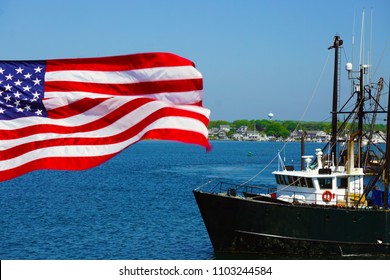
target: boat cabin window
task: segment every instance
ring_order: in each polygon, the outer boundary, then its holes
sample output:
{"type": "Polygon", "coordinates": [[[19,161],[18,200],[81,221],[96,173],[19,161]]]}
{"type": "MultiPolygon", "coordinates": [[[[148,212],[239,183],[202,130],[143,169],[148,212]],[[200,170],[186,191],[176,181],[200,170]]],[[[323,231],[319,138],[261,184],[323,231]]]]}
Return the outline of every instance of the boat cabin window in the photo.
{"type": "Polygon", "coordinates": [[[300,184],[302,187],[308,187],[306,181],[304,177],[301,177],[299,178],[300,184]]]}
{"type": "Polygon", "coordinates": [[[348,179],[346,178],[338,178],[337,181],[337,185],[339,189],[346,189],[348,184],[348,179]]]}
{"type": "Polygon", "coordinates": [[[284,184],[285,185],[290,185],[289,176],[281,176],[282,181],[284,184]]]}
{"type": "Polygon", "coordinates": [[[284,184],[284,181],[281,179],[283,179],[281,175],[279,175],[275,174],[275,177],[277,184],[284,184]]]}
{"type": "Polygon", "coordinates": [[[313,180],[310,178],[301,178],[304,179],[306,182],[306,187],[310,188],[314,188],[313,184],[313,180]]]}
{"type": "Polygon", "coordinates": [[[275,174],[275,176],[277,184],[285,185],[289,185],[289,183],[286,177],[287,176],[279,175],[275,174]]]}
{"type": "Polygon", "coordinates": [[[281,179],[280,177],[282,176],[275,174],[275,177],[277,184],[282,184],[281,179]]]}
{"type": "Polygon", "coordinates": [[[320,188],[321,189],[332,189],[332,178],[319,178],[318,180],[320,188]]]}
{"type": "Polygon", "coordinates": [[[314,188],[312,178],[305,178],[308,188],[314,188]]]}
{"type": "Polygon", "coordinates": [[[300,183],[299,177],[292,177],[293,185],[296,186],[301,186],[300,183]]]}
{"type": "Polygon", "coordinates": [[[300,187],[304,187],[313,188],[313,183],[311,178],[299,177],[295,176],[291,176],[275,175],[276,180],[277,184],[284,185],[288,185],[300,187]]]}

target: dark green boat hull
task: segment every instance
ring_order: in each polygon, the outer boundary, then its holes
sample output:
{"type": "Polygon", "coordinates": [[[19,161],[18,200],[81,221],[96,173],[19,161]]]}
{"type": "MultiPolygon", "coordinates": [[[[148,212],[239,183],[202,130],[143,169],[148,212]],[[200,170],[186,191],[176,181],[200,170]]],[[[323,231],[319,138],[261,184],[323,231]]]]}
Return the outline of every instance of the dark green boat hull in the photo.
{"type": "Polygon", "coordinates": [[[381,258],[390,258],[390,211],[369,209],[361,209],[285,204],[274,201],[260,201],[231,196],[209,193],[196,190],[194,194],[213,246],[215,253],[233,252],[238,253],[254,253],[265,256],[303,256],[310,257],[377,256],[381,258]]]}

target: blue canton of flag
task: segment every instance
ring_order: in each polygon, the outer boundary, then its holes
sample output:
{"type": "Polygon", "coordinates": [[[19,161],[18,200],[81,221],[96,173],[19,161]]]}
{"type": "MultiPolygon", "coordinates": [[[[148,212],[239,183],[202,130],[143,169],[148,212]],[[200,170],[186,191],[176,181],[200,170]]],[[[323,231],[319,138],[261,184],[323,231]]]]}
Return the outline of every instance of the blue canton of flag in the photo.
{"type": "Polygon", "coordinates": [[[44,85],[45,63],[40,61],[34,61],[32,62],[0,62],[0,120],[9,120],[23,117],[38,116],[47,117],[47,112],[42,102],[44,95],[44,85]]]}

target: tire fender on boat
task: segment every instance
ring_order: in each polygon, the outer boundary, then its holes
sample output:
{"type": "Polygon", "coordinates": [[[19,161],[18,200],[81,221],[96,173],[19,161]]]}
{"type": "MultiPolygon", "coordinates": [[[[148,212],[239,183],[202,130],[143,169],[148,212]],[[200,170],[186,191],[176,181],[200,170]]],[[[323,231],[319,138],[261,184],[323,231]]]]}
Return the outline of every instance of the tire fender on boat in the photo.
{"type": "Polygon", "coordinates": [[[332,192],[328,190],[327,190],[323,192],[322,196],[322,200],[325,202],[330,202],[333,196],[332,192]]]}

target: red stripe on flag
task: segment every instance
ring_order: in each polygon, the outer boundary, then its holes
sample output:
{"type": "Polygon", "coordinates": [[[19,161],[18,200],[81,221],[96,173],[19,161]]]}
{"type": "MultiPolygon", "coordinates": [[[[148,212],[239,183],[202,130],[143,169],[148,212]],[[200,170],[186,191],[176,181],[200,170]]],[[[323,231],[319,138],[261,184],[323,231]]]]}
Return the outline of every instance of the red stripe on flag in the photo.
{"type": "Polygon", "coordinates": [[[79,82],[59,81],[49,81],[45,83],[45,92],[90,92],[102,94],[119,95],[135,95],[159,93],[174,92],[195,91],[202,90],[203,86],[202,79],[184,79],[182,80],[175,80],[144,82],[128,84],[108,84],[79,82]]]}
{"type": "Polygon", "coordinates": [[[147,132],[142,138],[143,139],[153,139],[166,140],[170,140],[187,143],[190,144],[196,144],[201,146],[206,147],[207,151],[211,151],[211,146],[208,141],[208,139],[204,137],[200,137],[199,134],[191,131],[172,129],[155,129],[157,130],[152,130],[147,132]]]}
{"type": "Polygon", "coordinates": [[[0,171],[0,180],[3,181],[11,179],[22,175],[29,172],[36,170],[44,169],[51,170],[83,170],[95,167],[103,163],[112,158],[116,154],[110,154],[110,155],[90,157],[54,157],[38,159],[32,161],[12,169],[8,169],[4,171],[0,171]]]}
{"type": "Polygon", "coordinates": [[[145,53],[129,55],[115,56],[108,57],[88,58],[65,59],[47,60],[46,63],[46,72],[66,70],[95,70],[99,69],[99,71],[120,71],[142,69],[147,68],[181,66],[195,66],[193,62],[189,60],[171,53],[160,53],[145,53]]]}
{"type": "Polygon", "coordinates": [[[108,99],[106,98],[83,98],[67,105],[56,108],[49,111],[48,112],[49,117],[53,119],[60,119],[67,118],[69,117],[78,115],[94,107],[104,101],[108,99]]]}

